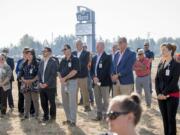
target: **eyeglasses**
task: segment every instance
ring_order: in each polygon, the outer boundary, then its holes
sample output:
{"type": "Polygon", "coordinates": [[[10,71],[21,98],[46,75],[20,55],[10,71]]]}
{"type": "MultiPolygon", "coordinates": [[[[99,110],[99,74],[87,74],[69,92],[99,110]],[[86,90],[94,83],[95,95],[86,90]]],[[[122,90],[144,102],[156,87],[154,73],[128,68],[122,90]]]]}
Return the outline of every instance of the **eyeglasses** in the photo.
{"type": "Polygon", "coordinates": [[[142,53],[137,55],[139,55],[139,56],[144,54],[142,53]]]}
{"type": "Polygon", "coordinates": [[[106,113],[106,118],[109,118],[110,120],[114,120],[121,115],[125,115],[129,113],[130,112],[115,112],[111,111],[106,113]]]}

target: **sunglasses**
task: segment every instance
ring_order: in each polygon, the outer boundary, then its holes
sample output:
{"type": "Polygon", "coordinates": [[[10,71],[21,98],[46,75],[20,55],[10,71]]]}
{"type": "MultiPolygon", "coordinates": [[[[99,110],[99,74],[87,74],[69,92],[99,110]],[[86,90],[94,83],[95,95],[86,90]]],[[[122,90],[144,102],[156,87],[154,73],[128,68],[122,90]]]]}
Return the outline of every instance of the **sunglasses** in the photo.
{"type": "Polygon", "coordinates": [[[109,118],[110,120],[114,120],[121,115],[125,115],[129,113],[130,112],[116,112],[110,111],[112,112],[107,112],[106,114],[106,118],[109,118]]]}
{"type": "Polygon", "coordinates": [[[61,51],[65,51],[69,49],[65,48],[61,51]]]}
{"type": "Polygon", "coordinates": [[[49,52],[47,50],[43,50],[42,53],[44,53],[49,52]]]}

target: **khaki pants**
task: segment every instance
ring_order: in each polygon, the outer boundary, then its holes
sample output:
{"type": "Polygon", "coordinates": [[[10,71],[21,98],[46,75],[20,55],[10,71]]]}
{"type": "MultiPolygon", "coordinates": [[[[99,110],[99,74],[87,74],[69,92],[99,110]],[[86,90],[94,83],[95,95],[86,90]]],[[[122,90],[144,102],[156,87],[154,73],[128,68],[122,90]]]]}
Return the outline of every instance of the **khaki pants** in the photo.
{"type": "Polygon", "coordinates": [[[114,91],[113,96],[122,95],[130,95],[134,90],[134,84],[132,84],[124,85],[120,84],[119,80],[116,84],[117,85],[113,85],[113,89],[114,91]]]}
{"type": "Polygon", "coordinates": [[[25,116],[29,117],[30,109],[31,105],[31,101],[32,99],[33,103],[35,110],[35,117],[38,117],[39,113],[39,93],[37,92],[26,92],[28,93],[24,93],[25,103],[25,116]]]}
{"type": "Polygon", "coordinates": [[[87,78],[88,79],[87,77],[83,78],[78,78],[77,81],[78,81],[77,92],[78,93],[79,88],[82,94],[83,102],[84,107],[89,106],[90,106],[89,99],[89,95],[87,83],[88,82],[87,78]]]}
{"type": "Polygon", "coordinates": [[[95,85],[94,88],[94,92],[95,98],[97,109],[97,114],[102,115],[104,113],[106,113],[109,103],[109,88],[107,85],[106,87],[100,86],[95,85]]]}

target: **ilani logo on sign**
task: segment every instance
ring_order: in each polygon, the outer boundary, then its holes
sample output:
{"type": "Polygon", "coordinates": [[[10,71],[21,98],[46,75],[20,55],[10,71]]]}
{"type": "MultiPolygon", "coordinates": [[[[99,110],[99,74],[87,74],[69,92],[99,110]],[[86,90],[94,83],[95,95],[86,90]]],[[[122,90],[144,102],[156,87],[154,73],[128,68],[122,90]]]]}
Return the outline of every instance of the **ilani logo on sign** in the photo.
{"type": "Polygon", "coordinates": [[[76,14],[77,16],[77,21],[90,21],[90,12],[82,11],[84,12],[80,12],[76,14]]]}

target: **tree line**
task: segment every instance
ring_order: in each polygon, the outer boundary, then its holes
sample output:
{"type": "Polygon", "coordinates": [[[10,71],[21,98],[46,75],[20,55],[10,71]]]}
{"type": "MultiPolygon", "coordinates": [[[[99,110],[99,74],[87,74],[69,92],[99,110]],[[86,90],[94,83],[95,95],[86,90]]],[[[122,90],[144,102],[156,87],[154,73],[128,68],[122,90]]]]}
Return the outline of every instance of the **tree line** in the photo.
{"type": "MultiPolygon", "coordinates": [[[[31,36],[27,34],[25,34],[20,40],[18,44],[16,45],[12,43],[10,46],[10,56],[16,57],[20,57],[20,53],[21,54],[24,47],[27,47],[34,48],[38,56],[39,54],[40,56],[42,50],[44,46],[49,46],[52,48],[54,56],[55,55],[60,55],[63,53],[59,50],[62,50],[64,44],[69,44],[72,48],[73,51],[75,48],[75,46],[76,36],[72,35],[62,35],[64,36],[58,35],[60,36],[56,37],[52,43],[48,43],[48,41],[46,40],[42,43],[38,41],[34,40],[33,36],[31,36]]],[[[128,42],[129,47],[133,50],[136,51],[137,48],[143,48],[144,42],[148,41],[150,44],[150,49],[154,52],[156,56],[159,56],[160,54],[160,45],[165,42],[168,42],[176,44],[177,48],[177,52],[180,52],[180,38],[165,37],[161,38],[156,41],[152,38],[149,39],[149,40],[142,38],[138,37],[134,39],[129,39],[128,42]]],[[[113,44],[113,41],[108,40],[110,39],[105,39],[105,50],[109,53],[111,52],[111,48],[113,44]]],[[[102,38],[101,37],[96,40],[102,40],[102,38]]]]}

